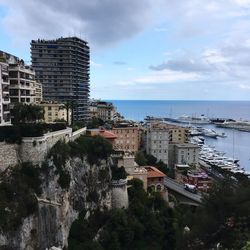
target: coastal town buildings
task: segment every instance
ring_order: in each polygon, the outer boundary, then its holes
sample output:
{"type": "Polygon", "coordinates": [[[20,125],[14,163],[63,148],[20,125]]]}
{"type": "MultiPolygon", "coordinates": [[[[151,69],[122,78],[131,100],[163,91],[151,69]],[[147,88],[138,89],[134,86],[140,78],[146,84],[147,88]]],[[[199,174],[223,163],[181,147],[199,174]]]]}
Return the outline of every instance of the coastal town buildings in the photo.
{"type": "Polygon", "coordinates": [[[114,149],[120,151],[128,152],[132,152],[134,153],[138,151],[140,147],[141,141],[141,131],[139,127],[133,127],[128,126],[124,127],[114,127],[113,126],[112,131],[117,137],[117,138],[114,143],[114,149]]]}
{"type": "Polygon", "coordinates": [[[35,104],[38,104],[42,102],[43,101],[43,97],[42,92],[43,94],[42,89],[42,84],[37,82],[35,82],[35,101],[34,99],[35,104]]]}
{"type": "Polygon", "coordinates": [[[1,61],[0,62],[0,126],[3,125],[9,125],[11,124],[10,113],[10,107],[9,88],[9,79],[8,64],[3,61],[5,60],[1,61]]]}
{"type": "Polygon", "coordinates": [[[211,188],[213,182],[211,178],[204,172],[200,171],[196,171],[192,170],[187,172],[186,183],[196,186],[196,187],[199,191],[206,192],[211,188]]]}
{"type": "Polygon", "coordinates": [[[168,195],[168,191],[165,185],[164,184],[164,179],[166,176],[165,174],[155,167],[153,166],[144,166],[144,167],[147,171],[147,189],[148,191],[159,192],[164,200],[169,201],[168,195]]]}
{"type": "Polygon", "coordinates": [[[92,101],[90,104],[90,116],[93,117],[99,118],[103,120],[104,121],[115,121],[116,119],[116,113],[117,115],[116,109],[111,102],[101,101],[92,101]]]}
{"type": "Polygon", "coordinates": [[[146,150],[147,154],[151,154],[159,160],[163,161],[166,164],[172,164],[174,156],[174,151],[175,145],[186,144],[189,140],[189,131],[187,128],[171,124],[164,123],[159,121],[153,121],[148,124],[146,135],[146,150]]]}
{"type": "Polygon", "coordinates": [[[199,153],[200,149],[198,145],[190,143],[187,143],[183,144],[175,144],[174,147],[174,164],[184,164],[196,166],[198,165],[199,155],[199,153]]]}
{"type": "Polygon", "coordinates": [[[0,124],[10,124],[11,117],[10,113],[15,103],[32,104],[39,104],[42,100],[42,85],[35,80],[35,72],[32,67],[25,64],[24,61],[15,56],[3,51],[0,51],[1,75],[1,113],[1,120],[0,124]]]}
{"type": "Polygon", "coordinates": [[[139,166],[136,164],[134,155],[131,153],[125,152],[122,156],[118,158],[117,165],[119,167],[124,167],[125,170],[128,174],[128,180],[133,180],[131,179],[136,178],[142,181],[144,190],[147,191],[147,170],[143,167],[139,166]]]}
{"type": "Polygon", "coordinates": [[[117,137],[114,133],[111,132],[113,131],[106,130],[102,128],[100,129],[88,129],[87,131],[87,135],[93,136],[97,136],[98,135],[104,138],[109,141],[112,145],[113,147],[114,143],[114,142],[117,137]]]}
{"type": "Polygon", "coordinates": [[[73,119],[79,121],[87,120],[89,117],[88,105],[89,97],[89,70],[90,56],[89,47],[87,42],[77,37],[68,37],[52,40],[48,40],[40,39],[31,41],[31,48],[32,66],[36,72],[36,79],[43,84],[43,96],[45,101],[57,101],[60,103],[70,102],[73,107],[73,119]]]}
{"type": "Polygon", "coordinates": [[[150,126],[147,130],[146,135],[146,150],[147,154],[150,154],[157,158],[157,160],[161,160],[162,161],[166,164],[168,163],[168,157],[169,137],[169,130],[157,123],[153,123],[155,124],[150,124],[150,126]]]}
{"type": "Polygon", "coordinates": [[[10,97],[11,103],[18,103],[33,104],[37,103],[37,100],[41,100],[41,92],[37,91],[41,88],[40,84],[35,81],[35,72],[31,67],[27,66],[21,61],[22,62],[15,61],[11,61],[9,64],[9,74],[10,84],[9,88],[10,92],[10,97]]]}
{"type": "Polygon", "coordinates": [[[38,105],[44,109],[44,122],[47,123],[51,123],[61,121],[68,121],[68,124],[72,123],[71,122],[71,118],[72,112],[71,114],[71,109],[69,109],[68,112],[64,104],[60,103],[52,102],[43,102],[38,105]]]}
{"type": "Polygon", "coordinates": [[[42,98],[42,88],[40,83],[35,80],[35,72],[33,68],[25,64],[23,60],[17,57],[6,52],[0,51],[0,57],[8,64],[9,86],[9,95],[11,104],[17,103],[34,104],[39,102],[42,98]]]}

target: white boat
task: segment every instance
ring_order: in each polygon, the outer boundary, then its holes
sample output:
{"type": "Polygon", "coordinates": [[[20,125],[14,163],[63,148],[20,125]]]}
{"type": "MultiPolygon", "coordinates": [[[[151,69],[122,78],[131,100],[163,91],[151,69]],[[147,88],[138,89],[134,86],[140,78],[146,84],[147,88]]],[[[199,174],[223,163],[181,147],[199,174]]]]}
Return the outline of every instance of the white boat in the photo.
{"type": "Polygon", "coordinates": [[[171,120],[174,120],[176,122],[182,123],[193,124],[197,124],[202,125],[209,124],[211,123],[210,119],[206,117],[202,114],[201,116],[197,117],[190,116],[186,115],[183,115],[178,118],[174,119],[171,120]]]}

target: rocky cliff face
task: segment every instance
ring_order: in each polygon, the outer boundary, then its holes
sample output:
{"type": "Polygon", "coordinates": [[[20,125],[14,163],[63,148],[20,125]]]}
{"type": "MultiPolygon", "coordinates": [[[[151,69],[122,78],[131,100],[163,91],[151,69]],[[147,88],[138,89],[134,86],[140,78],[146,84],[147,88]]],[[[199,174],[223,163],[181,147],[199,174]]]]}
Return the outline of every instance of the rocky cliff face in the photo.
{"type": "Polygon", "coordinates": [[[98,208],[102,209],[111,207],[111,193],[109,185],[111,177],[110,167],[111,163],[110,159],[100,161],[98,165],[90,165],[86,158],[73,157],[66,160],[64,167],[68,172],[70,177],[70,181],[67,188],[62,188],[58,181],[59,177],[58,169],[54,163],[53,158],[46,161],[43,165],[40,177],[42,181],[41,187],[42,191],[40,195],[36,196],[37,202],[37,211],[31,215],[23,219],[21,226],[9,231],[2,230],[0,237],[0,249],[30,250],[33,249],[44,250],[53,246],[62,248],[67,247],[67,239],[72,222],[76,219],[81,211],[90,211],[98,208]]]}

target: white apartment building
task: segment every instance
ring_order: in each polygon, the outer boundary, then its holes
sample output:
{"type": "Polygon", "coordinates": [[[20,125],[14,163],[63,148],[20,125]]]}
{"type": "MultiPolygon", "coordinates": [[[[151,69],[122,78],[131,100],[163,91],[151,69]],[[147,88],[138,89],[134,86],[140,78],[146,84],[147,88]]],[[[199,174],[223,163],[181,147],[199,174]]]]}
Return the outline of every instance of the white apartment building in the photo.
{"type": "Polygon", "coordinates": [[[35,73],[33,69],[28,66],[24,65],[23,61],[18,61],[13,57],[12,56],[9,60],[9,76],[10,84],[9,88],[10,92],[10,97],[11,103],[26,103],[24,104],[36,103],[36,88],[35,73]]]}
{"type": "Polygon", "coordinates": [[[42,92],[43,94],[42,84],[37,82],[35,82],[35,104],[39,104],[43,101],[43,97],[42,92]]]}
{"type": "Polygon", "coordinates": [[[168,164],[168,157],[169,137],[169,131],[167,130],[163,127],[158,126],[154,126],[154,124],[151,124],[147,131],[146,138],[146,150],[147,154],[150,154],[157,158],[157,160],[161,160],[166,164],[168,164]]]}
{"type": "Polygon", "coordinates": [[[183,144],[178,144],[174,145],[174,164],[179,164],[184,165],[182,164],[189,165],[198,165],[199,155],[199,153],[200,149],[198,145],[190,143],[187,143],[183,144]]]}
{"type": "Polygon", "coordinates": [[[9,125],[11,124],[10,115],[10,111],[9,107],[10,103],[9,92],[9,79],[8,68],[8,64],[4,62],[0,62],[0,126],[3,125],[9,125]]]}

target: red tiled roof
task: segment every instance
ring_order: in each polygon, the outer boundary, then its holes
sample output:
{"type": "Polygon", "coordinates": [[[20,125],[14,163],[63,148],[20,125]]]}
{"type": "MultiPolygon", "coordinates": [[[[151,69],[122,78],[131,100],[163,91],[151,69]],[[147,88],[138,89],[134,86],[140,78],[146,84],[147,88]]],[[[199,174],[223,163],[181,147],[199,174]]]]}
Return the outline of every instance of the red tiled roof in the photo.
{"type": "Polygon", "coordinates": [[[117,137],[115,134],[110,131],[104,130],[100,130],[100,136],[101,136],[107,139],[116,139],[117,137]]]}
{"type": "Polygon", "coordinates": [[[146,167],[147,173],[147,178],[152,178],[163,177],[167,176],[165,174],[155,167],[151,166],[144,166],[145,169],[146,167]]]}

